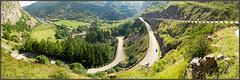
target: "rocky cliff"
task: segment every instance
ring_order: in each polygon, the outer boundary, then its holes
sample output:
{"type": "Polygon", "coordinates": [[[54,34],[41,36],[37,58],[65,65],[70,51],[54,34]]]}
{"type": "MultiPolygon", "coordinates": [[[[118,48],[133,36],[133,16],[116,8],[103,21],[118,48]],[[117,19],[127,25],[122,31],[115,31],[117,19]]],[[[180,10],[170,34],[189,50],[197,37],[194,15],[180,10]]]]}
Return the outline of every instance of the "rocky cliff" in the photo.
{"type": "Polygon", "coordinates": [[[7,22],[11,24],[15,24],[21,19],[22,19],[27,22],[27,24],[31,26],[32,27],[37,26],[35,25],[39,22],[35,19],[21,7],[18,1],[2,1],[1,4],[1,24],[5,23],[7,22]]]}

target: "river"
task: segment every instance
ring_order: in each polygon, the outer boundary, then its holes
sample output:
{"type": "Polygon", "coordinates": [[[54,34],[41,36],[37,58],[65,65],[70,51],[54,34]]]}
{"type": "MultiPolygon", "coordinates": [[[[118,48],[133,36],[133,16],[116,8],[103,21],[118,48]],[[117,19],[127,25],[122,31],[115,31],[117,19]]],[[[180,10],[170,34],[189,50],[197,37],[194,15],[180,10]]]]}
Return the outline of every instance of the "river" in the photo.
{"type": "Polygon", "coordinates": [[[42,23],[45,24],[50,24],[48,23],[42,18],[35,17],[42,23]]]}

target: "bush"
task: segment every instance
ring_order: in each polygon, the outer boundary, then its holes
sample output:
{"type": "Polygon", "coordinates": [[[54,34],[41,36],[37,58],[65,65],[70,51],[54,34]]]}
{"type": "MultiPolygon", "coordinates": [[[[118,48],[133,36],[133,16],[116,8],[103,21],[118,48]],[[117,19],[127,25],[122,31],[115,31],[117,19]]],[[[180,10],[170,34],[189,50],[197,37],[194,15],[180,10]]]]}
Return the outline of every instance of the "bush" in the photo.
{"type": "Polygon", "coordinates": [[[95,75],[101,77],[106,75],[108,73],[101,71],[99,71],[95,73],[95,75]]]}
{"type": "Polygon", "coordinates": [[[57,60],[55,63],[57,66],[61,66],[62,65],[61,61],[57,60]]]}
{"type": "Polygon", "coordinates": [[[51,77],[55,79],[69,79],[70,77],[67,73],[62,70],[58,71],[54,74],[49,77],[51,77]]]}
{"type": "Polygon", "coordinates": [[[185,48],[184,48],[186,52],[185,51],[184,58],[185,59],[186,59],[190,60],[194,58],[195,57],[204,57],[206,53],[206,51],[209,47],[209,45],[205,36],[198,36],[194,39],[186,42],[188,43],[186,45],[185,43],[185,48]]]}
{"type": "Polygon", "coordinates": [[[99,77],[97,76],[94,75],[96,74],[88,74],[87,76],[91,77],[95,79],[99,79],[99,77]]]}
{"type": "Polygon", "coordinates": [[[81,63],[75,62],[76,63],[69,64],[70,69],[78,68],[79,69],[84,69],[85,71],[85,69],[82,65],[81,63]]]}
{"type": "Polygon", "coordinates": [[[114,70],[116,69],[112,69],[112,68],[107,71],[108,74],[117,72],[114,70]]]}
{"type": "Polygon", "coordinates": [[[13,47],[12,50],[12,51],[21,49],[23,47],[19,45],[17,45],[13,47]]]}
{"type": "Polygon", "coordinates": [[[86,70],[85,69],[73,68],[73,72],[76,73],[82,74],[85,75],[86,74],[86,70]]]}
{"type": "Polygon", "coordinates": [[[65,69],[69,69],[69,66],[67,65],[63,65],[64,70],[65,69]]]}
{"type": "Polygon", "coordinates": [[[116,72],[123,71],[123,68],[119,67],[116,67],[115,70],[116,72]]]}
{"type": "Polygon", "coordinates": [[[225,28],[227,26],[224,24],[216,24],[214,27],[214,31],[215,31],[225,28]]]}
{"type": "Polygon", "coordinates": [[[82,74],[86,74],[86,70],[85,69],[82,65],[81,63],[75,62],[76,63],[69,64],[70,69],[74,70],[73,71],[73,72],[82,74]]]}
{"type": "Polygon", "coordinates": [[[48,62],[48,58],[45,56],[43,55],[41,55],[37,57],[37,61],[40,63],[46,64],[48,62]]]}

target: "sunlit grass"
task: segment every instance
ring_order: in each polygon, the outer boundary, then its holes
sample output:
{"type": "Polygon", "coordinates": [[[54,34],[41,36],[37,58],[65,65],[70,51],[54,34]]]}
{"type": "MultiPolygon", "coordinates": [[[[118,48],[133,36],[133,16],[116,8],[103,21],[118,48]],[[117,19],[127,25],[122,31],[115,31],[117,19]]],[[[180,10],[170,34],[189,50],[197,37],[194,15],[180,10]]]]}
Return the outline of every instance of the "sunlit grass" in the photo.
{"type": "Polygon", "coordinates": [[[1,53],[1,79],[53,79],[52,75],[57,73],[58,71],[62,71],[68,75],[70,79],[89,79],[89,77],[84,76],[72,73],[70,70],[61,68],[57,66],[53,66],[40,64],[28,63],[24,61],[15,59],[8,54],[4,53],[1,53]]]}
{"type": "Polygon", "coordinates": [[[48,29],[44,30],[38,31],[33,31],[31,34],[31,38],[35,38],[39,41],[41,41],[43,39],[52,41],[56,41],[55,34],[55,30],[53,29],[48,29]],[[49,37],[52,39],[47,39],[49,37]]]}
{"type": "Polygon", "coordinates": [[[46,24],[42,24],[38,26],[33,29],[33,31],[37,31],[49,29],[53,27],[55,25],[46,24]]]}
{"type": "Polygon", "coordinates": [[[69,21],[71,20],[61,20],[55,23],[61,25],[63,25],[61,24],[68,26],[73,26],[71,27],[76,28],[80,25],[85,25],[90,23],[76,21],[75,20],[69,21]]]}

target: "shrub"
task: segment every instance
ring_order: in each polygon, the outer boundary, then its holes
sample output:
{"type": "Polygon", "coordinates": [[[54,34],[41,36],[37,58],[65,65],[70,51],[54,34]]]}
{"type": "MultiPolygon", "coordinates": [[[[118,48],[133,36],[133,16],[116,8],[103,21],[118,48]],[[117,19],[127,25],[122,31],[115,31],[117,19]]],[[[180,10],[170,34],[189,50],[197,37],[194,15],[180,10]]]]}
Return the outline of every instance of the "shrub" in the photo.
{"type": "Polygon", "coordinates": [[[108,74],[117,72],[114,70],[116,69],[112,69],[112,68],[107,71],[108,74]]]}
{"type": "Polygon", "coordinates": [[[57,60],[55,63],[57,66],[61,66],[62,65],[61,61],[57,60]]]}
{"type": "Polygon", "coordinates": [[[195,57],[204,57],[207,49],[209,48],[209,45],[207,41],[206,37],[205,37],[201,35],[202,36],[197,36],[197,37],[189,41],[186,42],[188,43],[186,43],[184,48],[186,52],[185,51],[184,58],[185,59],[186,59],[190,60],[194,58],[195,57]]]}
{"type": "Polygon", "coordinates": [[[95,73],[95,75],[101,77],[106,75],[108,73],[101,71],[99,71],[95,73]]]}
{"type": "Polygon", "coordinates": [[[85,69],[73,68],[73,72],[76,73],[82,74],[85,75],[86,74],[86,70],[85,69]]]}
{"type": "Polygon", "coordinates": [[[97,76],[94,75],[96,74],[88,74],[87,76],[91,77],[95,79],[99,79],[99,77],[97,76]]]}
{"type": "Polygon", "coordinates": [[[40,63],[46,64],[48,62],[48,58],[45,56],[43,55],[41,55],[37,57],[37,61],[40,63]]]}
{"type": "Polygon", "coordinates": [[[85,69],[82,65],[81,63],[75,62],[76,63],[69,64],[70,69],[74,70],[73,71],[73,72],[82,74],[86,74],[86,70],[85,69]]]}
{"type": "Polygon", "coordinates": [[[116,67],[115,70],[116,72],[123,71],[123,68],[119,67],[116,67]]]}
{"type": "Polygon", "coordinates": [[[69,69],[69,66],[67,65],[63,65],[64,70],[65,69],[69,69]]]}
{"type": "Polygon", "coordinates": [[[67,73],[62,70],[58,71],[54,74],[49,77],[51,77],[55,79],[69,79],[70,77],[67,73]]]}
{"type": "Polygon", "coordinates": [[[85,69],[82,65],[81,63],[75,62],[76,63],[69,64],[70,69],[78,68],[81,69],[85,69]]]}
{"type": "Polygon", "coordinates": [[[214,27],[214,31],[216,31],[226,27],[226,25],[222,24],[216,24],[214,27]]]}

